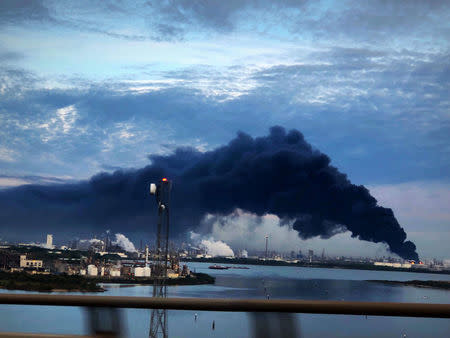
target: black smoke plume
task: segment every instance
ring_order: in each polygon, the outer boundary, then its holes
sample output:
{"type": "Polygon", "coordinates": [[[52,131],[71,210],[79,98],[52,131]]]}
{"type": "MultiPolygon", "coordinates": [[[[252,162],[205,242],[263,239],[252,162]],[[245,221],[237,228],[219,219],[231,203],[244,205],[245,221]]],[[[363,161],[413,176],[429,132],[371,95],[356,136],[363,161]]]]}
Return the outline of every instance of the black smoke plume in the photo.
{"type": "Polygon", "coordinates": [[[151,164],[141,169],[97,174],[89,180],[74,184],[20,186],[0,192],[0,230],[12,232],[27,231],[54,232],[109,228],[113,231],[141,232],[150,231],[155,221],[156,205],[148,192],[148,185],[166,176],[173,180],[172,199],[172,235],[195,229],[206,214],[228,215],[238,208],[260,215],[268,213],[277,215],[284,221],[291,222],[302,238],[310,238],[316,236],[327,238],[348,229],[353,236],[366,241],[386,243],[391,251],[406,259],[419,259],[413,242],[406,241],[406,234],[397,221],[391,209],[381,207],[364,186],[353,185],[346,176],[330,165],[329,157],[312,148],[297,129],[286,133],[282,127],[273,127],[267,137],[253,138],[241,132],[227,145],[205,153],[199,152],[192,148],[177,148],[173,154],[166,156],[150,156],[151,164]]]}

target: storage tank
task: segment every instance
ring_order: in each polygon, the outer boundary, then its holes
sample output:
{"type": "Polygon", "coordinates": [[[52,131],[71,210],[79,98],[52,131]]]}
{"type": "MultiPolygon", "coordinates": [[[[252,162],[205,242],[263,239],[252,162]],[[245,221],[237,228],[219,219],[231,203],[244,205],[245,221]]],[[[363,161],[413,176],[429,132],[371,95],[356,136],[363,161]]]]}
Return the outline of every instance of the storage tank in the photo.
{"type": "Polygon", "coordinates": [[[120,274],[120,269],[111,269],[110,272],[110,276],[113,277],[120,277],[121,273],[120,274]]]}
{"type": "Polygon", "coordinates": [[[135,277],[149,277],[151,276],[151,272],[150,267],[134,267],[133,269],[133,273],[135,277]]]}
{"type": "Polygon", "coordinates": [[[88,275],[91,276],[97,276],[98,274],[98,270],[96,266],[91,264],[92,265],[88,265],[87,270],[88,275]]]}

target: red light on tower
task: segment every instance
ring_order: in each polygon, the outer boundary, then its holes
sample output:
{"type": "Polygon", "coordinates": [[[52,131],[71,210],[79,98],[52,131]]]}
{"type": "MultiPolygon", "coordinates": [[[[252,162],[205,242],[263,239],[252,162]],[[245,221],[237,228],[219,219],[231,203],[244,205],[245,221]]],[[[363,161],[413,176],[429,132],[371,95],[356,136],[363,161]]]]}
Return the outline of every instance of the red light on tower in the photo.
{"type": "Polygon", "coordinates": [[[167,181],[167,178],[162,178],[162,181],[165,182],[167,181]]]}

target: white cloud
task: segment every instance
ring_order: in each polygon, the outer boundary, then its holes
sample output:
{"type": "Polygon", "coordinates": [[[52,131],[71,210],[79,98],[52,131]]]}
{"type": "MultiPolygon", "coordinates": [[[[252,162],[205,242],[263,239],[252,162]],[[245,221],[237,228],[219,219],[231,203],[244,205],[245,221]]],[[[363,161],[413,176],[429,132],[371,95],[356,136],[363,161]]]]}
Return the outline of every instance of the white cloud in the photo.
{"type": "Polygon", "coordinates": [[[195,145],[195,149],[198,151],[203,153],[207,151],[208,149],[208,143],[206,142],[202,142],[202,140],[198,138],[196,138],[194,143],[195,145]]]}
{"type": "Polygon", "coordinates": [[[56,114],[61,122],[62,128],[63,133],[67,134],[72,128],[76,120],[78,115],[74,105],[71,105],[66,107],[58,109],[56,112],[56,114]]]}
{"type": "Polygon", "coordinates": [[[11,162],[15,162],[16,160],[17,153],[11,149],[5,147],[1,147],[0,145],[0,161],[11,162]]]}
{"type": "Polygon", "coordinates": [[[103,145],[102,152],[109,152],[117,150],[120,146],[132,144],[142,141],[144,136],[142,131],[138,131],[137,126],[132,122],[123,122],[115,123],[111,129],[105,131],[106,136],[103,141],[103,145]]]}
{"type": "Polygon", "coordinates": [[[0,187],[13,187],[22,185],[27,184],[29,184],[29,182],[23,179],[16,178],[12,178],[0,177],[0,187]]]}
{"type": "Polygon", "coordinates": [[[122,140],[127,140],[132,138],[136,136],[136,134],[137,133],[133,132],[134,126],[132,123],[125,123],[121,122],[123,123],[116,123],[115,126],[118,130],[115,136],[122,140]]]}
{"type": "MultiPolygon", "coordinates": [[[[75,123],[78,118],[78,113],[74,105],[70,105],[56,110],[54,116],[47,121],[43,123],[37,124],[33,123],[32,125],[28,126],[28,128],[36,127],[42,130],[41,133],[41,140],[45,143],[51,141],[60,136],[69,134],[74,128],[75,123]]],[[[78,132],[83,132],[83,129],[77,128],[78,132]]]]}
{"type": "Polygon", "coordinates": [[[73,180],[73,177],[65,175],[66,176],[54,176],[43,174],[38,173],[34,173],[37,175],[29,176],[20,177],[22,176],[10,176],[6,175],[2,176],[0,174],[0,187],[3,188],[19,186],[29,184],[39,184],[43,185],[50,184],[56,184],[67,183],[73,180]]]}

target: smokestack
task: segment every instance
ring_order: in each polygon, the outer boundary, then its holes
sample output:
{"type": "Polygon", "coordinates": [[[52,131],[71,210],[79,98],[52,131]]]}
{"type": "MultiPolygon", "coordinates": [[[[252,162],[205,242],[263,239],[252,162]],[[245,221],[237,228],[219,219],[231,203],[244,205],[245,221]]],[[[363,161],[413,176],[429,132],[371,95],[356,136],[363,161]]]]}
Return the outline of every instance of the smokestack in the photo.
{"type": "MultiPolygon", "coordinates": [[[[195,230],[207,214],[229,215],[237,208],[258,215],[272,214],[277,216],[285,223],[290,222],[301,238],[307,239],[315,237],[328,238],[345,231],[350,231],[352,236],[361,240],[386,243],[391,251],[406,259],[419,260],[415,245],[406,239],[406,234],[391,210],[378,205],[376,200],[365,187],[352,184],[346,176],[330,165],[331,161],[328,156],[313,148],[298,130],[285,131],[282,127],[272,127],[268,136],[255,138],[241,132],[229,144],[208,152],[202,153],[193,148],[177,148],[172,155],[150,155],[151,164],[141,169],[103,173],[93,176],[90,180],[73,184],[51,185],[27,185],[0,191],[0,230],[4,232],[21,227],[29,233],[33,231],[38,235],[43,226],[61,232],[60,224],[64,223],[66,231],[70,227],[82,232],[81,223],[88,229],[110,224],[114,232],[124,228],[129,232],[142,232],[150,222],[155,223],[156,214],[148,211],[148,184],[165,176],[173,178],[176,193],[172,202],[171,225],[173,231],[180,233],[195,230]],[[34,225],[25,229],[29,223],[34,225]]],[[[211,230],[202,226],[203,231],[211,230]]]]}
{"type": "Polygon", "coordinates": [[[53,235],[51,234],[47,234],[46,243],[45,247],[48,249],[52,249],[53,247],[53,235]]]}
{"type": "Polygon", "coordinates": [[[149,249],[147,244],[145,247],[145,267],[148,267],[149,265],[148,257],[149,255],[149,249]]]}
{"type": "Polygon", "coordinates": [[[269,258],[268,257],[268,235],[266,235],[265,238],[265,259],[269,258]]]}

